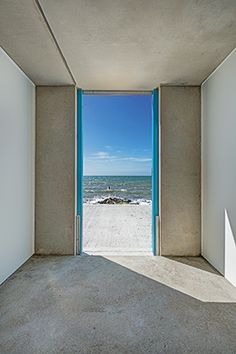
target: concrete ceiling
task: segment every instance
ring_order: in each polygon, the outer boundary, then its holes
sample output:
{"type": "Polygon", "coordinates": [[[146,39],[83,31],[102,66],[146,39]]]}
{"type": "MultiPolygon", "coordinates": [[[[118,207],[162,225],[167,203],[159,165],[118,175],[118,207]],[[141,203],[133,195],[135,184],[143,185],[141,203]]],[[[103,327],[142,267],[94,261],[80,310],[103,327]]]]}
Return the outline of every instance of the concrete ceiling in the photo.
{"type": "Polygon", "coordinates": [[[73,83],[70,71],[78,86],[90,90],[149,90],[161,83],[166,84],[184,84],[199,85],[231,51],[236,45],[236,0],[72,0],[7,0],[0,2],[0,39],[3,47],[31,78],[38,84],[46,84],[73,83]],[[39,10],[44,11],[42,15],[39,10]]]}
{"type": "Polygon", "coordinates": [[[7,53],[21,68],[35,84],[48,85],[53,84],[57,85],[64,84],[73,84],[73,81],[67,69],[55,43],[38,8],[33,0],[0,0],[0,45],[7,53]]]}

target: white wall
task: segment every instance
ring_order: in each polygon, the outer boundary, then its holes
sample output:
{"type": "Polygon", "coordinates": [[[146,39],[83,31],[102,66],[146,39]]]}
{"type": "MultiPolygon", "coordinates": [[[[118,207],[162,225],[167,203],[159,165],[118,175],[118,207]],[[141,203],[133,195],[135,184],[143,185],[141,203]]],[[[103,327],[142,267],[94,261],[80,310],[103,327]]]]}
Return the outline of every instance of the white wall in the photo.
{"type": "Polygon", "coordinates": [[[203,256],[231,282],[236,286],[236,50],[234,50],[209,78],[202,84],[202,252],[203,256]]]}
{"type": "Polygon", "coordinates": [[[35,88],[33,84],[8,56],[0,47],[0,284],[34,253],[34,148],[35,114],[35,88]]]}

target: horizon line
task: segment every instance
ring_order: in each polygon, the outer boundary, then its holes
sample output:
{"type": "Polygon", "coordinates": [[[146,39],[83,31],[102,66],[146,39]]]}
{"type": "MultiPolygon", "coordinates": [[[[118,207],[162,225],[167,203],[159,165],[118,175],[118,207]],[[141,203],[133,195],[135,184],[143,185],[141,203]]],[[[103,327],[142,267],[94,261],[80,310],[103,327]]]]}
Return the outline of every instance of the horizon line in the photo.
{"type": "Polygon", "coordinates": [[[98,174],[99,175],[95,174],[89,174],[87,175],[83,175],[83,177],[113,177],[111,176],[118,177],[149,177],[153,176],[151,174],[149,175],[121,175],[117,174],[116,176],[116,174],[112,175],[108,175],[106,174],[102,175],[98,174]]]}

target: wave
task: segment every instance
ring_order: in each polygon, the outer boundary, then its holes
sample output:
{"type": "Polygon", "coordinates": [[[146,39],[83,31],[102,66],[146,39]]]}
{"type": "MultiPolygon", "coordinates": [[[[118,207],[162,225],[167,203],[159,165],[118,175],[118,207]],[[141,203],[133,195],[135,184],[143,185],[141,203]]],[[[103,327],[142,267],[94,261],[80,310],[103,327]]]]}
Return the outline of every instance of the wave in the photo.
{"type": "Polygon", "coordinates": [[[144,205],[150,205],[152,204],[152,200],[146,199],[138,199],[131,201],[130,205],[131,204],[144,205]]]}
{"type": "Polygon", "coordinates": [[[127,192],[127,189],[111,189],[107,188],[107,189],[100,190],[100,192],[106,193],[121,192],[127,192]]]}
{"type": "Polygon", "coordinates": [[[91,199],[84,199],[84,204],[107,204],[105,205],[114,204],[121,204],[140,205],[150,205],[152,204],[152,200],[146,199],[132,199],[134,200],[118,197],[111,196],[107,197],[107,196],[105,197],[95,197],[91,199]]]}

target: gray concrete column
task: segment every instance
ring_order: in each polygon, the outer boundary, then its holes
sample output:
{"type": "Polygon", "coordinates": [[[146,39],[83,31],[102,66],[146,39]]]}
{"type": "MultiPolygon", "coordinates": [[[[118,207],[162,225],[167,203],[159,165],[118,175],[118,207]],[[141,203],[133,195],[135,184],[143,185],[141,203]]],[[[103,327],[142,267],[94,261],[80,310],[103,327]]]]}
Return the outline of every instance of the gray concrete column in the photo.
{"type": "Polygon", "coordinates": [[[201,235],[200,210],[200,177],[201,173],[200,160],[201,159],[200,138],[201,107],[200,96],[200,87],[160,86],[160,124],[161,138],[160,185],[161,189],[160,206],[160,249],[162,255],[189,256],[195,256],[200,254],[201,235]]]}
{"type": "Polygon", "coordinates": [[[71,86],[57,87],[37,87],[36,92],[36,243],[36,254],[74,254],[74,226],[75,204],[75,98],[76,92],[75,87],[71,86]]]}

